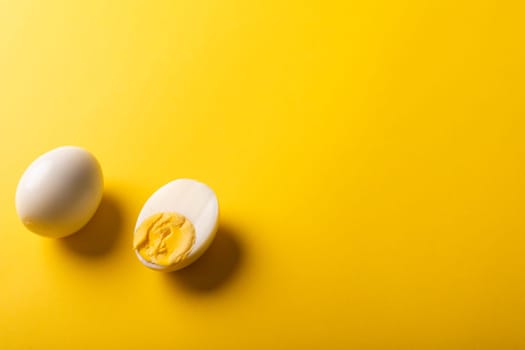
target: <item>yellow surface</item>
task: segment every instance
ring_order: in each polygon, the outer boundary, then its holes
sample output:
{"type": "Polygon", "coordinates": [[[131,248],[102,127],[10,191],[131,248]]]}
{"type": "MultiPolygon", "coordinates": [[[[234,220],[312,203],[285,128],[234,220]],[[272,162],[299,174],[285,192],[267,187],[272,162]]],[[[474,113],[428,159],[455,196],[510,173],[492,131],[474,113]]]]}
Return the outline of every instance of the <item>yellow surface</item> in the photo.
{"type": "Polygon", "coordinates": [[[521,1],[231,1],[18,1],[0,1],[0,208],[2,247],[0,254],[0,349],[17,349],[525,349],[525,43],[524,6],[521,1]],[[105,198],[95,218],[81,233],[63,240],[44,239],[27,231],[15,216],[14,195],[19,176],[38,154],[65,143],[83,146],[95,153],[103,167],[106,181],[105,198]],[[147,196],[166,182],[179,177],[197,178],[215,189],[221,205],[221,227],[212,248],[196,265],[173,274],[156,273],[142,266],[132,252],[132,233],[136,218],[147,196]]]}

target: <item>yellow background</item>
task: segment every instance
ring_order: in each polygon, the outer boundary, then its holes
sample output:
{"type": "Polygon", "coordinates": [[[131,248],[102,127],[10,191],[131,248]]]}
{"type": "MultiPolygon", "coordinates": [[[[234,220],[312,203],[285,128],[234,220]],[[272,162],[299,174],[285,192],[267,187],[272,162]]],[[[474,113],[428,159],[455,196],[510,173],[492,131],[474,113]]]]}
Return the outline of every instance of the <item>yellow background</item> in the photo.
{"type": "Polygon", "coordinates": [[[525,349],[525,42],[524,7],[520,1],[276,1],[197,0],[193,1],[5,1],[0,1],[0,258],[0,349],[448,349],[525,349]],[[102,164],[106,179],[105,200],[91,223],[75,236],[61,240],[44,239],[27,231],[18,220],[13,203],[17,181],[30,162],[41,153],[64,144],[80,145],[92,151],[102,164]],[[149,271],[131,253],[133,225],[144,201],[160,186],[180,176],[200,179],[215,189],[221,204],[221,230],[209,253],[189,269],[171,275],[149,271]]]}

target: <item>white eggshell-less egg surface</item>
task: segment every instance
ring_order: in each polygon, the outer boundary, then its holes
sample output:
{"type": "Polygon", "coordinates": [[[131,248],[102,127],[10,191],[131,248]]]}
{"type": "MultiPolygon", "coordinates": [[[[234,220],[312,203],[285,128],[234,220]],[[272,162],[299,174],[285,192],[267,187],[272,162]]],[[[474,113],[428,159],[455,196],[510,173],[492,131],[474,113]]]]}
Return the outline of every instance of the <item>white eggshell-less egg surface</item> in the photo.
{"type": "Polygon", "coordinates": [[[41,235],[55,238],[67,236],[81,229],[92,217],[96,211],[101,201],[103,192],[103,177],[100,165],[95,157],[83,148],[72,146],[64,146],[52,150],[42,155],[30,164],[23,174],[18,184],[16,192],[16,210],[21,220],[28,229],[41,235]]]}

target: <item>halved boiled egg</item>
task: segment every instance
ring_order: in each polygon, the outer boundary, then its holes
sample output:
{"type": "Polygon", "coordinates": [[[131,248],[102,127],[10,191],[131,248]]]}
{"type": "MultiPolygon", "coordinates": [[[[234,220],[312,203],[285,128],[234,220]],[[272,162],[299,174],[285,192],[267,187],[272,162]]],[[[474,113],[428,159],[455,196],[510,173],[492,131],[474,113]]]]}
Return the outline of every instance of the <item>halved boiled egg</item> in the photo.
{"type": "Polygon", "coordinates": [[[214,239],[218,226],[219,207],[216,195],[212,189],[199,181],[188,179],[179,179],[171,182],[158,189],[145,203],[140,213],[135,227],[133,247],[138,258],[146,267],[162,271],[174,271],[189,265],[202,255],[214,239]]]}

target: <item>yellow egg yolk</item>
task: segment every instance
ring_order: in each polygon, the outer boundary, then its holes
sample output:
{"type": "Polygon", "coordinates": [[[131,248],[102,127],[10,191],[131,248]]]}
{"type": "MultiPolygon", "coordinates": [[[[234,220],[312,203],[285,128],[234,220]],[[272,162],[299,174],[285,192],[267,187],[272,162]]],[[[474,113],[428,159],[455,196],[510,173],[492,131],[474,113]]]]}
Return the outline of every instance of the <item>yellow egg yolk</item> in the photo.
{"type": "Polygon", "coordinates": [[[188,256],[195,241],[195,230],[192,222],[182,215],[177,213],[158,213],[144,220],[135,232],[134,241],[134,247],[143,258],[147,261],[158,265],[169,266],[180,263],[188,256]]]}

